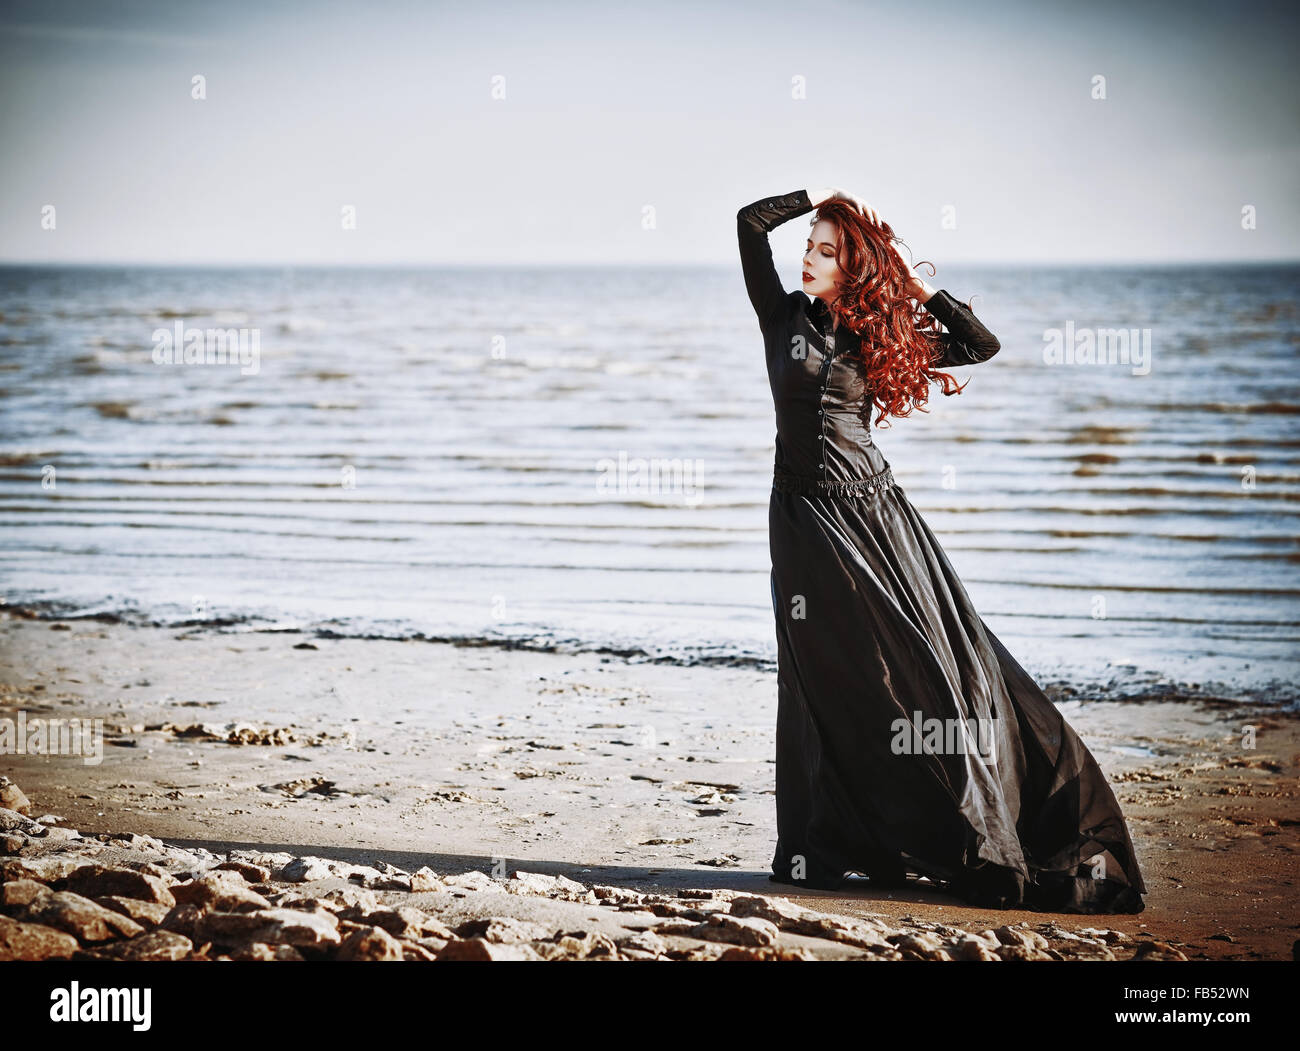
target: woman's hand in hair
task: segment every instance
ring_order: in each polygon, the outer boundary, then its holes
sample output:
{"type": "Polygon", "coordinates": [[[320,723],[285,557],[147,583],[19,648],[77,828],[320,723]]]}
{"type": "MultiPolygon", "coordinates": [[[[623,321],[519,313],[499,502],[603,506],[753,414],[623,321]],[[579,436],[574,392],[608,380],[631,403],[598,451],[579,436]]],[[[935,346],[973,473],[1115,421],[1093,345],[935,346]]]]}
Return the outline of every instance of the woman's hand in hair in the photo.
{"type": "Polygon", "coordinates": [[[864,200],[857,196],[845,190],[835,189],[833,194],[834,198],[846,201],[857,209],[859,213],[879,227],[881,221],[877,211],[864,200]]]}
{"type": "Polygon", "coordinates": [[[863,199],[845,190],[835,187],[825,187],[807,191],[811,202],[814,206],[818,206],[833,198],[845,201],[855,208],[859,213],[876,225],[880,225],[879,213],[863,199]]]}

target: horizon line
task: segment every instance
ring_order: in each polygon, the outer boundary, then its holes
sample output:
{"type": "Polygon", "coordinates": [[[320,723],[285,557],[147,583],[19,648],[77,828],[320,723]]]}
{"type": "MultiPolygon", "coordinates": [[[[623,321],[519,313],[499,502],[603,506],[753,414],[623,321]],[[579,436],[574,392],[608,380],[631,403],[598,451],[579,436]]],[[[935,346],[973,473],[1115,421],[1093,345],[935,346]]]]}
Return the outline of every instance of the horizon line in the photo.
{"type": "MultiPolygon", "coordinates": [[[[425,261],[391,261],[309,262],[286,260],[218,260],[204,261],[182,260],[161,261],[141,260],[24,260],[0,258],[0,268],[65,268],[242,269],[270,268],[337,269],[428,269],[435,270],[542,269],[671,269],[737,267],[739,261],[713,262],[622,262],[600,261],[587,263],[557,262],[448,263],[425,261]]],[[[1050,259],[1032,258],[1005,260],[954,260],[945,265],[956,267],[990,268],[1034,266],[1052,267],[1191,266],[1243,266],[1300,265],[1300,257],[1226,258],[1196,257],[1190,258],[1102,259],[1050,259]]]]}

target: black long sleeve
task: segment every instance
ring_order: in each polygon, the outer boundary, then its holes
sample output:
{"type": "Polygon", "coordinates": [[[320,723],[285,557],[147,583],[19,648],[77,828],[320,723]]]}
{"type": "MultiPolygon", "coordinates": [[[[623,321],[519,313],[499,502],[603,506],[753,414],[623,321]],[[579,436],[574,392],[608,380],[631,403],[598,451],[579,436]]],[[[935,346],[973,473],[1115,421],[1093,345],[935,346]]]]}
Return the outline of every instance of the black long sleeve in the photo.
{"type": "Polygon", "coordinates": [[[772,229],[791,218],[812,211],[814,207],[806,191],[802,189],[790,193],[762,199],[740,209],[737,215],[739,249],[747,292],[762,328],[767,328],[787,295],[775,268],[767,235],[772,229]]]}
{"type": "Polygon", "coordinates": [[[988,360],[1000,350],[1000,342],[967,307],[949,294],[946,290],[941,289],[922,305],[949,330],[944,336],[943,352],[933,367],[948,367],[975,364],[988,360]]]}

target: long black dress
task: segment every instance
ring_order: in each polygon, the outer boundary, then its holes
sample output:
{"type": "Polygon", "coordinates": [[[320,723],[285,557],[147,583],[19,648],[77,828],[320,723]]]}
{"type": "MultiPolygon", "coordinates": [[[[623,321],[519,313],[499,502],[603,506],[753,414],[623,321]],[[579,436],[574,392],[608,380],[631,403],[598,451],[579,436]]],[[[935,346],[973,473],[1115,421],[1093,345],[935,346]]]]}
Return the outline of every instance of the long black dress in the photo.
{"type": "MultiPolygon", "coordinates": [[[[904,886],[908,872],[926,876],[972,904],[1066,912],[1141,912],[1145,888],[1121,808],[1092,755],[1046,696],[981,620],[940,545],[896,481],[858,413],[865,390],[856,363],[847,359],[858,337],[842,325],[835,333],[824,301],[784,290],[773,264],[767,233],[780,223],[814,209],[805,190],[755,201],[738,212],[738,237],[746,288],[760,322],[777,422],[774,480],[769,509],[771,585],[779,659],[776,752],[777,841],[770,878],[775,882],[828,889],[842,886],[853,871],[885,886],[904,886]]],[[[999,351],[999,342],[968,310],[942,289],[924,306],[948,328],[943,367],[979,363],[999,351]]]]}

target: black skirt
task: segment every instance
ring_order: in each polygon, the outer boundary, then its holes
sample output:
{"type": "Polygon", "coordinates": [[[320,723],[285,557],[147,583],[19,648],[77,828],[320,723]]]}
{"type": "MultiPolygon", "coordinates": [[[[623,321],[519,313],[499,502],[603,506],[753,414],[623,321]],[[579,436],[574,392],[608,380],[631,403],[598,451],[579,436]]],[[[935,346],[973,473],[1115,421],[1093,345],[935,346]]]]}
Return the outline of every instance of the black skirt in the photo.
{"type": "Polygon", "coordinates": [[[855,871],[889,887],[903,886],[907,872],[928,876],[972,904],[1066,912],[1142,912],[1144,888],[1126,823],[1113,793],[1090,752],[1051,702],[979,617],[940,545],[899,486],[888,479],[871,494],[805,495],[779,476],[769,507],[772,594],[779,659],[776,770],[777,843],[770,877],[777,882],[833,890],[855,871]]]}

